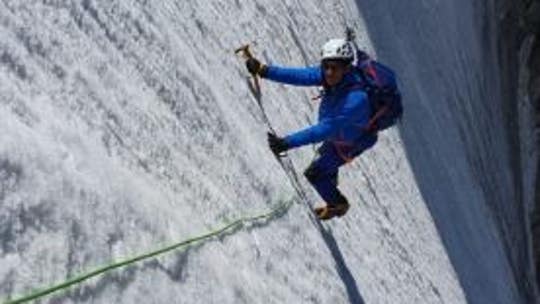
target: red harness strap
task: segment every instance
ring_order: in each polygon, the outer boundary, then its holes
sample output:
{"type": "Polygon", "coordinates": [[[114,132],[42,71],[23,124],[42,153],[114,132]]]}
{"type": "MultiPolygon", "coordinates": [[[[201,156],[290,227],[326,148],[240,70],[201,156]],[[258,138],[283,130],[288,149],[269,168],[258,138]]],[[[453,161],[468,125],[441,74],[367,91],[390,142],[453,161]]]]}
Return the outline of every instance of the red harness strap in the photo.
{"type": "Polygon", "coordinates": [[[344,163],[349,163],[355,158],[348,157],[344,151],[341,149],[345,147],[349,147],[353,146],[349,143],[341,141],[333,141],[334,146],[339,157],[340,157],[346,162],[344,163]]]}
{"type": "Polygon", "coordinates": [[[367,71],[374,79],[376,84],[379,85],[380,85],[380,83],[379,78],[375,69],[371,63],[371,62],[367,64],[367,71]]]}
{"type": "Polygon", "coordinates": [[[385,105],[378,110],[369,121],[366,127],[364,127],[364,130],[368,132],[371,132],[376,131],[377,124],[376,126],[376,124],[377,120],[389,110],[389,106],[387,105],[385,105]]]}
{"type": "MultiPolygon", "coordinates": [[[[381,117],[385,112],[389,110],[389,106],[385,105],[375,113],[375,115],[371,118],[366,126],[361,128],[366,132],[370,133],[378,131],[376,125],[377,119],[381,117]]],[[[354,145],[344,141],[332,141],[335,147],[338,155],[347,163],[351,162],[355,158],[348,157],[342,148],[351,147],[354,145]]]]}

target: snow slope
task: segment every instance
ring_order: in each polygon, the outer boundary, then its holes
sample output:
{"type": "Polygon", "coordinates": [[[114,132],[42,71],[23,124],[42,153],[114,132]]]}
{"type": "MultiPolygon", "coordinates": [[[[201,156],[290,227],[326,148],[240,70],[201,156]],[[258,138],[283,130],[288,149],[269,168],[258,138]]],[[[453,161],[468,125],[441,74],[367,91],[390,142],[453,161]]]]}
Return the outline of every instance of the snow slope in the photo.
{"type": "MultiPolygon", "coordinates": [[[[508,182],[502,130],[491,123],[504,114],[491,107],[485,121],[472,119],[480,106],[474,101],[498,99],[495,57],[485,55],[492,47],[478,28],[486,9],[464,1],[421,1],[396,3],[392,1],[168,1],[29,1],[0,1],[0,271],[0,300],[29,292],[33,288],[46,286],[109,261],[149,250],[203,233],[227,220],[268,210],[279,200],[293,200],[295,204],[283,217],[97,278],[76,288],[45,298],[42,303],[466,303],[521,303],[523,294],[512,272],[513,265],[481,182],[483,174],[501,165],[501,174],[487,181],[494,190],[508,182]],[[377,146],[342,170],[339,183],[353,204],[348,216],[317,227],[310,220],[307,209],[266,147],[266,126],[259,108],[245,83],[246,69],[232,51],[243,43],[255,41],[254,52],[266,61],[300,66],[316,63],[320,45],[327,39],[342,34],[345,23],[355,27],[361,45],[398,70],[404,90],[406,115],[401,129],[384,132],[377,146]],[[490,132],[463,133],[463,126],[477,123],[490,132]],[[471,154],[489,155],[488,161],[471,161],[471,154]]],[[[315,119],[314,88],[294,88],[263,82],[263,102],[273,126],[282,134],[301,128],[315,119]]],[[[299,173],[309,164],[314,152],[308,147],[289,153],[299,173]]],[[[302,179],[312,205],[320,200],[302,179]]]]}

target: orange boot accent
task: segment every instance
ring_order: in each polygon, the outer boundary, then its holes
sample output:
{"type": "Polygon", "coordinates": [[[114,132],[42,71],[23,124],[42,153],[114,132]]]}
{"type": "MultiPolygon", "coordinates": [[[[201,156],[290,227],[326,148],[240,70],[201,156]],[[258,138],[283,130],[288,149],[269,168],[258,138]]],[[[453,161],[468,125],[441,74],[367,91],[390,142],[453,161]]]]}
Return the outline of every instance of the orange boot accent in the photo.
{"type": "Polygon", "coordinates": [[[315,212],[320,220],[328,220],[336,216],[340,217],[346,214],[350,206],[347,202],[346,204],[341,204],[335,205],[315,208],[315,212]]]}

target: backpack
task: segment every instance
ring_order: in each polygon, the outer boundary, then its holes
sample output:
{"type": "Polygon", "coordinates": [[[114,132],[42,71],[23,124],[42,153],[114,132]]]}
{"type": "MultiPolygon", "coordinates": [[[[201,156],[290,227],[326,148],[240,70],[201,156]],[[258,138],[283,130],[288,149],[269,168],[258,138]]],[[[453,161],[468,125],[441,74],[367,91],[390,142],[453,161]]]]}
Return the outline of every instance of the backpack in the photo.
{"type": "Polygon", "coordinates": [[[372,114],[367,129],[370,132],[377,132],[388,128],[396,124],[402,118],[403,110],[401,95],[397,86],[396,74],[392,69],[385,65],[372,59],[366,57],[365,53],[358,51],[357,58],[365,58],[352,65],[362,80],[361,88],[367,93],[372,109],[372,114]]]}

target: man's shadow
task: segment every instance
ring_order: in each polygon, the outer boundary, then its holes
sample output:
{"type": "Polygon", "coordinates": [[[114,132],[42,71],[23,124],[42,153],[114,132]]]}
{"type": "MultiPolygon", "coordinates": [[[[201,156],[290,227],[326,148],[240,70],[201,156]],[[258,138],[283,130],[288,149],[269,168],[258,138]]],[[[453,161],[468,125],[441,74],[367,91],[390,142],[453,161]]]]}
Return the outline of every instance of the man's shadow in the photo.
{"type": "Polygon", "coordinates": [[[361,304],[365,303],[361,295],[355,279],[349,269],[345,261],[337,243],[330,230],[324,228],[319,222],[318,228],[325,243],[334,259],[336,267],[338,274],[345,286],[350,303],[355,303],[353,304],[361,303],[361,304]]]}
{"type": "Polygon", "coordinates": [[[308,203],[307,197],[304,190],[300,184],[298,175],[297,175],[291,160],[288,157],[282,164],[284,168],[288,173],[290,179],[301,200],[310,208],[310,218],[321,234],[324,242],[334,259],[336,270],[346,289],[347,295],[350,303],[357,304],[364,304],[365,302],[360,292],[355,279],[346,263],[336,240],[332,234],[330,229],[325,228],[320,221],[314,218],[314,214],[311,211],[311,207],[308,203]]]}

